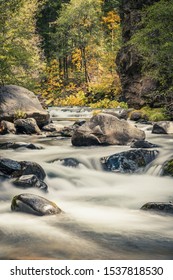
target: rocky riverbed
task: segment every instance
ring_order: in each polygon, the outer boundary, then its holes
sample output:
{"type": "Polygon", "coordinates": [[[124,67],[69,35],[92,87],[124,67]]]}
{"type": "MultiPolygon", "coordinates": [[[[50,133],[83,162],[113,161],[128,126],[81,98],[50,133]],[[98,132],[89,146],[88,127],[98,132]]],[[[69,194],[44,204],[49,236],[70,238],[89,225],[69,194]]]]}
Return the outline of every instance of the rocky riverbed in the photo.
{"type": "MultiPolygon", "coordinates": [[[[5,174],[1,171],[0,231],[1,235],[0,245],[0,259],[172,259],[173,233],[172,218],[172,203],[173,197],[170,159],[173,153],[172,146],[173,139],[171,134],[152,134],[152,125],[134,124],[144,133],[147,141],[138,142],[137,147],[132,148],[133,143],[121,145],[72,146],[71,137],[53,136],[47,137],[43,134],[28,135],[24,134],[11,134],[1,135],[0,141],[1,145],[1,159],[10,159],[18,163],[18,171],[20,176],[5,174]],[[27,162],[33,162],[44,170],[46,176],[39,177],[38,173],[34,174],[26,174],[20,173],[29,169],[27,162]],[[22,141],[22,145],[4,147],[2,143],[18,143],[22,141]],[[37,149],[28,148],[24,143],[32,143],[37,149]],[[139,152],[140,160],[136,164],[136,156],[139,152]],[[163,169],[165,165],[166,169],[167,174],[163,169]],[[152,143],[153,147],[147,143],[152,143]]],[[[92,111],[79,108],[52,108],[49,113],[55,124],[66,126],[72,125],[76,119],[90,119],[92,111]]]]}

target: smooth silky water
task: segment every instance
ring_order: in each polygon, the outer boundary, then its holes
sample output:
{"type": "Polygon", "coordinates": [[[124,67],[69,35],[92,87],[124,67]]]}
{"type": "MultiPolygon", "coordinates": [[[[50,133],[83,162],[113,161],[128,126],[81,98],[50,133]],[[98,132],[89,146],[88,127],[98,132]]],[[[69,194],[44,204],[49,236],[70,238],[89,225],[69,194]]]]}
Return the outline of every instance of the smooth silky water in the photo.
{"type": "MultiPolygon", "coordinates": [[[[39,190],[30,188],[26,190],[19,189],[6,182],[2,182],[0,186],[0,259],[173,259],[173,217],[155,214],[139,210],[141,206],[147,202],[167,202],[173,200],[173,188],[172,179],[168,177],[159,177],[162,163],[173,154],[173,136],[151,134],[151,126],[139,125],[146,133],[148,141],[161,145],[159,157],[146,169],[144,174],[134,175],[125,175],[101,171],[99,157],[110,155],[119,152],[129,150],[129,146],[72,147],[70,139],[54,138],[46,138],[41,136],[11,135],[1,136],[1,142],[10,141],[21,141],[37,143],[43,146],[44,150],[28,150],[24,149],[10,150],[1,150],[1,156],[17,160],[26,160],[38,162],[44,169],[47,175],[46,180],[50,191],[46,195],[39,190]],[[55,202],[65,213],[59,215],[39,217],[28,214],[12,212],[10,207],[13,196],[23,193],[32,193],[40,195],[55,202]],[[79,160],[79,167],[75,168],[63,166],[59,160],[68,157],[72,157],[79,160]]],[[[69,123],[68,111],[63,112],[63,122],[69,123]]],[[[84,117],[91,116],[89,111],[84,117]]],[[[83,118],[79,113],[77,117],[83,118]]]]}

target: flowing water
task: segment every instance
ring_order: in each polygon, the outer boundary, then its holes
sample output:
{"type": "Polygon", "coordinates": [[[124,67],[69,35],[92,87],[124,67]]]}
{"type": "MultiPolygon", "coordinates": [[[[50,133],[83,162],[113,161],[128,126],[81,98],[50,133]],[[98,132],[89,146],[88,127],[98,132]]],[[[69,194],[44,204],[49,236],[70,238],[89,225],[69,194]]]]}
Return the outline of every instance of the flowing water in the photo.
{"type": "MultiPolygon", "coordinates": [[[[172,179],[168,177],[158,177],[163,162],[173,154],[173,136],[164,135],[157,135],[151,134],[150,126],[139,125],[140,128],[146,131],[147,139],[153,143],[161,145],[159,156],[142,175],[125,175],[105,172],[101,170],[99,160],[100,156],[107,156],[119,152],[129,150],[130,146],[83,147],[72,147],[70,139],[54,138],[46,138],[41,136],[1,135],[1,142],[10,141],[22,141],[42,144],[44,150],[35,150],[17,149],[1,150],[1,156],[17,160],[25,160],[34,161],[40,164],[46,172],[47,176],[45,180],[49,188],[49,193],[45,194],[35,189],[21,190],[6,182],[0,184],[0,259],[128,259],[173,259],[173,217],[153,214],[140,210],[141,206],[147,202],[156,201],[167,202],[173,199],[173,188],[172,179]],[[10,206],[12,197],[24,192],[38,194],[56,203],[65,212],[59,215],[39,217],[28,214],[11,212],[10,206]],[[65,167],[59,159],[72,157],[81,162],[77,168],[65,167]]],[[[69,124],[74,117],[86,118],[90,117],[91,112],[84,110],[64,111],[53,108],[52,117],[57,120],[62,118],[61,124],[69,124]]]]}

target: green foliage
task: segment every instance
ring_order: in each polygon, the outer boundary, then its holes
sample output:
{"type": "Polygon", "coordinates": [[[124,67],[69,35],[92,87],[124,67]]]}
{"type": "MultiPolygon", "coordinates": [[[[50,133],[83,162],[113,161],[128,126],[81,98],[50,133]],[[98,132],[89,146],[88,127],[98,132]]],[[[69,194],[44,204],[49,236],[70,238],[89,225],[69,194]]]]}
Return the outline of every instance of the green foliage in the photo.
{"type": "MultiPolygon", "coordinates": [[[[154,109],[147,106],[143,107],[139,110],[135,110],[129,113],[132,114],[133,112],[137,112],[141,113],[141,118],[148,119],[149,121],[153,121],[153,122],[166,120],[170,119],[167,116],[166,112],[164,108],[154,108],[154,109]]],[[[129,116],[130,118],[130,115],[129,116]]]]}
{"type": "Polygon", "coordinates": [[[119,102],[115,100],[111,100],[107,98],[105,98],[101,100],[94,103],[90,103],[89,106],[92,108],[100,109],[103,108],[115,108],[119,107],[127,109],[128,108],[127,104],[123,102],[119,102]]]}
{"type": "Polygon", "coordinates": [[[25,119],[27,117],[26,112],[20,109],[18,110],[16,110],[14,115],[14,119],[25,119]]]}
{"type": "Polygon", "coordinates": [[[173,22],[172,18],[173,10],[173,5],[172,0],[160,0],[160,1],[143,10],[142,22],[140,23],[141,29],[132,37],[131,43],[135,44],[143,56],[144,60],[144,64],[143,69],[146,75],[149,75],[156,79],[160,83],[160,87],[163,89],[168,87],[173,84],[172,74],[173,72],[173,22]]]}
{"type": "Polygon", "coordinates": [[[34,80],[38,78],[40,72],[42,71],[43,65],[41,58],[42,54],[39,48],[39,38],[35,32],[35,14],[37,10],[38,5],[37,0],[11,0],[3,1],[1,0],[0,3],[0,84],[11,83],[15,83],[23,85],[30,87],[34,80]]]}
{"type": "Polygon", "coordinates": [[[84,91],[81,90],[64,98],[59,98],[55,100],[54,104],[57,106],[82,106],[86,105],[87,101],[84,91]]]}
{"type": "Polygon", "coordinates": [[[165,176],[169,176],[173,177],[173,159],[171,159],[167,161],[163,166],[163,171],[162,175],[165,176]]]}
{"type": "Polygon", "coordinates": [[[119,8],[122,1],[123,0],[103,0],[102,3],[103,1],[102,6],[103,12],[106,13],[108,12],[116,9],[117,10],[119,8]]]}
{"type": "Polygon", "coordinates": [[[63,3],[67,3],[71,0],[43,0],[43,3],[37,13],[37,18],[36,16],[37,21],[37,25],[38,31],[42,39],[41,45],[44,51],[44,53],[47,59],[50,60],[52,59],[52,55],[54,48],[54,43],[52,40],[52,34],[54,34],[56,30],[55,29],[54,23],[56,20],[60,12],[63,3]]]}

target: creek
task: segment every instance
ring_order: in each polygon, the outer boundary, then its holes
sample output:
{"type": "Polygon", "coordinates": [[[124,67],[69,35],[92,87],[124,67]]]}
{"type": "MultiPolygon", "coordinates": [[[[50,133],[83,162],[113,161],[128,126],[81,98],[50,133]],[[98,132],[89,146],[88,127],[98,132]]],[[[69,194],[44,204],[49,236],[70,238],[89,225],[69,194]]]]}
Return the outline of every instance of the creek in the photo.
{"type": "MultiPolygon", "coordinates": [[[[167,202],[173,200],[173,189],[172,178],[159,176],[162,163],[173,154],[173,135],[161,135],[151,134],[151,125],[141,125],[136,125],[146,131],[146,140],[160,145],[160,153],[156,160],[147,168],[143,174],[121,174],[106,172],[101,169],[99,159],[103,156],[107,156],[130,149],[130,146],[109,146],[73,147],[69,138],[36,136],[22,135],[2,135],[0,141],[29,142],[42,145],[45,149],[39,150],[29,150],[20,148],[15,150],[9,149],[0,151],[2,157],[10,158],[16,160],[22,160],[35,161],[43,167],[47,175],[46,180],[49,190],[47,194],[42,193],[39,189],[33,189],[23,190],[15,187],[6,181],[1,182],[0,189],[1,193],[0,200],[0,259],[123,259],[173,259],[173,217],[155,214],[140,210],[141,206],[147,202],[167,202]],[[61,215],[40,217],[28,214],[12,212],[10,208],[13,196],[23,193],[32,193],[43,196],[57,204],[64,211],[61,215]],[[81,163],[75,168],[62,166],[62,158],[76,158],[81,163]]],[[[51,111],[52,119],[63,125],[73,123],[75,119],[88,119],[91,115],[91,111],[84,108],[63,109],[53,108],[51,111]]]]}

